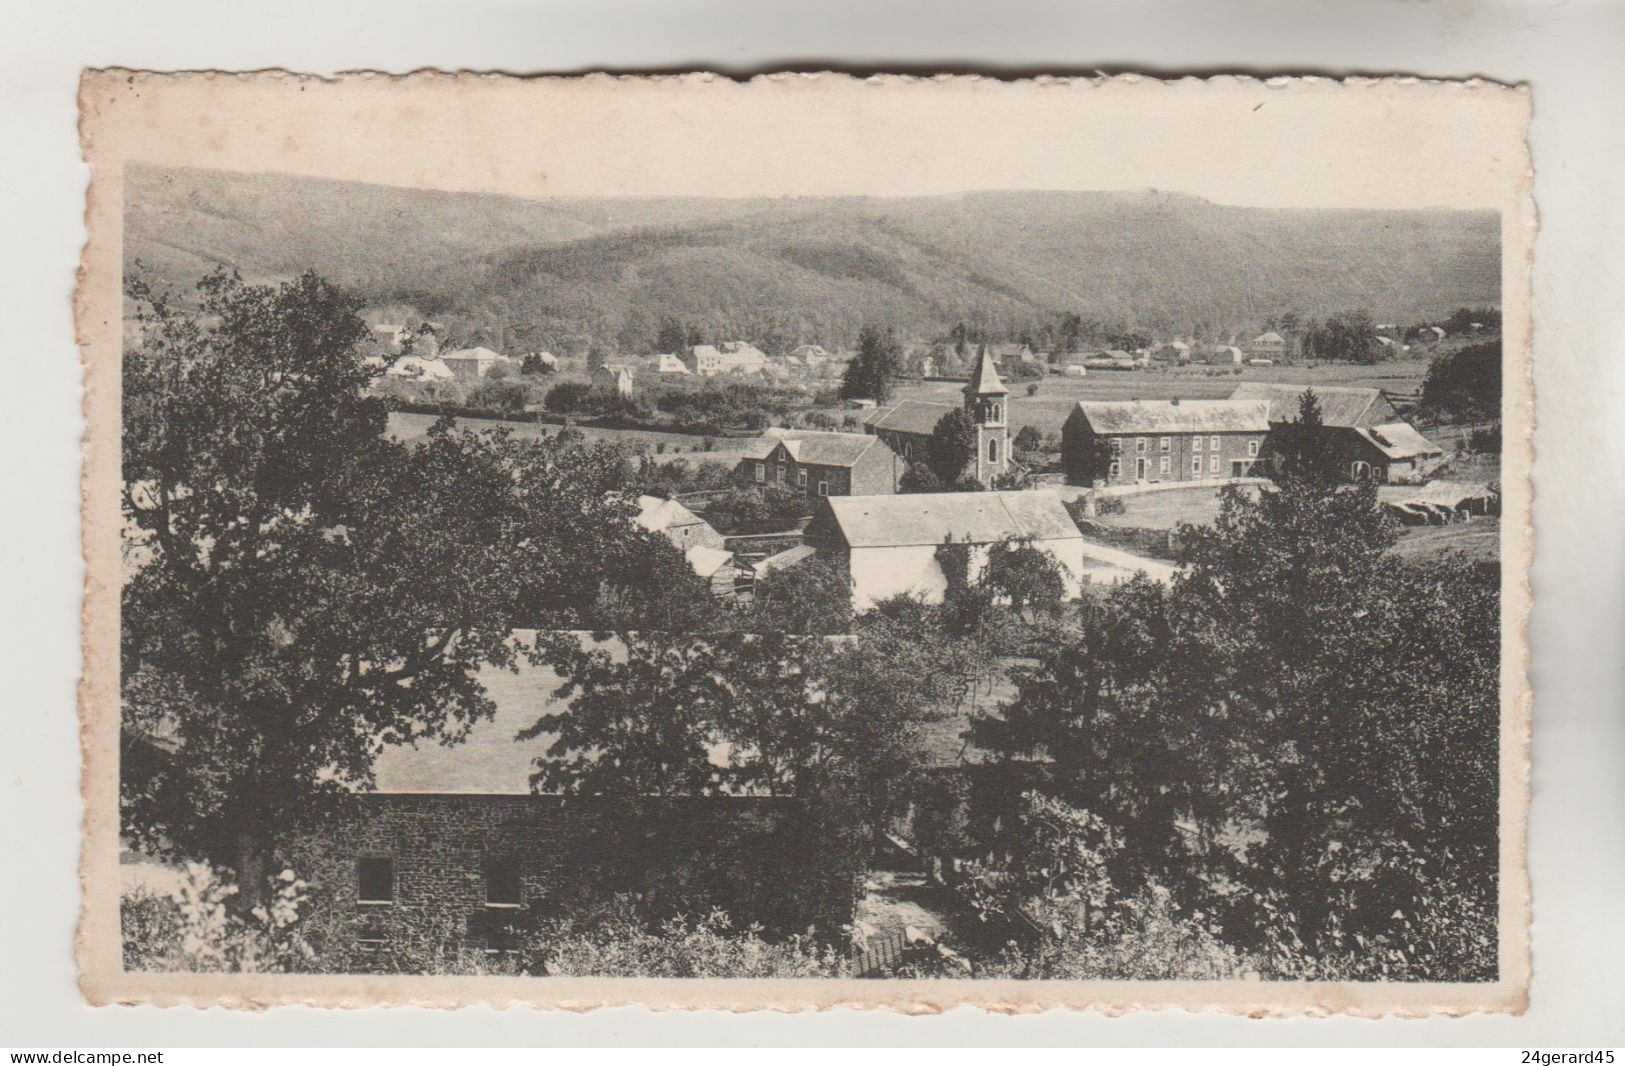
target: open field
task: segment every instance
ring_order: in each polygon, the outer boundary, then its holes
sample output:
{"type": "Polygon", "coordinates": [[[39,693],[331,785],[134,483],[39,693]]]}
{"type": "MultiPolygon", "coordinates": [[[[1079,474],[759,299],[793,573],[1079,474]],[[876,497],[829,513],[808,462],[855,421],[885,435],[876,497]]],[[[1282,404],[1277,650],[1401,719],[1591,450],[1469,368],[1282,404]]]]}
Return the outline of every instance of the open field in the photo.
{"type": "Polygon", "coordinates": [[[1125,507],[1124,513],[1100,515],[1093,520],[1102,525],[1124,528],[1167,529],[1186,523],[1197,525],[1209,525],[1218,517],[1221,504],[1221,490],[1211,487],[1173,489],[1120,497],[1125,507]]]}
{"type": "MultiPolygon", "coordinates": [[[[1047,377],[1039,382],[1036,396],[1026,396],[1027,381],[1006,382],[1011,390],[1010,416],[1013,433],[1030,424],[1045,432],[1057,432],[1077,400],[1181,399],[1218,399],[1227,397],[1242,382],[1284,383],[1311,386],[1343,385],[1380,388],[1399,393],[1417,392],[1429,365],[1425,359],[1374,365],[1333,364],[1268,367],[1243,367],[1239,375],[1226,368],[1188,367],[1177,370],[1092,371],[1086,378],[1047,377]]],[[[902,384],[896,391],[896,398],[958,403],[962,396],[962,384],[937,381],[902,384]]]]}
{"type": "MultiPolygon", "coordinates": [[[[714,460],[732,466],[743,456],[746,439],[718,437],[710,438],[713,444],[712,451],[705,451],[705,437],[687,434],[640,430],[628,430],[576,425],[572,426],[589,438],[641,447],[658,461],[665,462],[676,458],[714,460]]],[[[408,443],[423,437],[436,419],[436,415],[397,411],[390,413],[386,432],[390,437],[408,443]]],[[[552,423],[516,422],[489,419],[461,418],[458,425],[476,429],[506,428],[519,438],[536,438],[558,434],[563,427],[552,423]]]]}
{"type": "Polygon", "coordinates": [[[1430,562],[1456,556],[1479,562],[1496,562],[1500,555],[1500,529],[1498,516],[1488,516],[1471,521],[1442,526],[1428,526],[1407,528],[1402,531],[1398,542],[1392,550],[1394,555],[1412,562],[1430,562]]]}

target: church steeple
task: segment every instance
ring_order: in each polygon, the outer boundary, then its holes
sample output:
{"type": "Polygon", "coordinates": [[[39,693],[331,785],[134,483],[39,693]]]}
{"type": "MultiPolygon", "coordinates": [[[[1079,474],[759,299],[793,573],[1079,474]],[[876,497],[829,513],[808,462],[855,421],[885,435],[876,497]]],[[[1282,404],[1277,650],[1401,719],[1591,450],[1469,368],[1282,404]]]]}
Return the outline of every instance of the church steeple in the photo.
{"type": "Polygon", "coordinates": [[[987,345],[982,344],[978,362],[965,389],[965,393],[968,403],[973,397],[1006,395],[1008,391],[999,377],[995,363],[987,345]]]}
{"type": "Polygon", "coordinates": [[[1006,410],[1008,390],[1002,382],[989,347],[985,343],[981,348],[978,361],[964,390],[964,408],[977,429],[975,478],[984,485],[990,484],[994,478],[1007,472],[1009,468],[1009,445],[1006,410]]]}

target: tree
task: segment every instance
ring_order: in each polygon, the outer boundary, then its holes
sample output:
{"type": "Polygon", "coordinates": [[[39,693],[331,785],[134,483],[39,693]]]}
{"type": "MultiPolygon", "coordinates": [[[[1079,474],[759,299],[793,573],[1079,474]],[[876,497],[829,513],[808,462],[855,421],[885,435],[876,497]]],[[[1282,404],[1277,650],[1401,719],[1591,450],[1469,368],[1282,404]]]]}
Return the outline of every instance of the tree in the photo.
{"type": "Polygon", "coordinates": [[[941,484],[950,486],[959,485],[965,477],[967,469],[975,460],[977,444],[977,429],[967,412],[961,408],[955,408],[941,417],[934,427],[926,445],[926,464],[941,484]]]}
{"type": "Polygon", "coordinates": [[[893,382],[904,373],[904,361],[902,348],[892,329],[865,324],[859,332],[858,352],[846,368],[840,391],[841,399],[863,398],[883,402],[890,397],[893,382]]]}
{"type": "Polygon", "coordinates": [[[247,902],[263,891],[269,827],[298,822],[353,788],[367,788],[379,746],[428,739],[455,742],[492,709],[475,671],[514,663],[521,653],[508,636],[513,626],[571,619],[604,577],[625,564],[633,509],[616,492],[628,474],[619,449],[585,445],[575,434],[536,442],[459,430],[446,418],[411,448],[385,438],[383,403],[362,395],[368,377],[356,345],[364,333],[353,299],[311,274],[278,286],[252,286],[221,272],[201,282],[199,312],[184,314],[163,295],[133,284],[143,337],[124,362],[123,508],[132,573],[122,592],[121,810],[123,831],[155,854],[206,860],[235,871],[247,902]]]}
{"type": "MultiPolygon", "coordinates": [[[[1034,665],[1016,672],[1017,696],[999,713],[973,721],[974,742],[996,755],[1006,783],[1003,811],[1016,810],[1015,793],[1030,790],[1098,818],[1120,846],[1102,854],[1102,871],[1113,887],[1104,919],[1149,892],[1167,892],[1180,913],[1208,915],[1231,948],[1256,956],[1265,972],[1278,976],[1477,980],[1493,977],[1498,637],[1494,568],[1407,566],[1387,559],[1394,535],[1370,485],[1350,487],[1289,475],[1271,490],[1249,495],[1231,489],[1212,529],[1185,529],[1189,567],[1168,591],[1141,579],[1079,606],[1074,637],[1035,642],[1034,665]]],[[[1020,860],[1021,849],[986,839],[977,847],[1020,860]]]]}
{"type": "Polygon", "coordinates": [[[853,619],[850,578],[843,568],[823,558],[816,558],[772,572],[756,582],[751,615],[751,628],[757,631],[797,634],[836,634],[849,632],[853,619]]]}
{"type": "Polygon", "coordinates": [[[1061,566],[1051,554],[1033,546],[1030,541],[1006,540],[990,546],[979,579],[996,601],[1008,605],[1011,610],[1029,621],[1041,616],[1057,617],[1061,612],[1065,601],[1065,583],[1061,566]]]}
{"type": "Polygon", "coordinates": [[[1502,386],[1502,357],[1501,342],[1496,340],[1473,345],[1437,357],[1430,365],[1421,389],[1421,406],[1437,415],[1472,422],[1499,420],[1502,386]]]}
{"type": "Polygon", "coordinates": [[[1312,389],[1306,389],[1300,397],[1299,411],[1297,419],[1284,423],[1275,436],[1276,459],[1275,472],[1279,478],[1300,480],[1319,490],[1327,490],[1341,481],[1341,461],[1325,430],[1320,404],[1312,389]]]}
{"type": "Polygon", "coordinates": [[[592,397],[592,387],[586,382],[566,381],[558,384],[549,389],[544,402],[548,410],[557,414],[569,414],[584,411],[589,407],[592,397]]]}

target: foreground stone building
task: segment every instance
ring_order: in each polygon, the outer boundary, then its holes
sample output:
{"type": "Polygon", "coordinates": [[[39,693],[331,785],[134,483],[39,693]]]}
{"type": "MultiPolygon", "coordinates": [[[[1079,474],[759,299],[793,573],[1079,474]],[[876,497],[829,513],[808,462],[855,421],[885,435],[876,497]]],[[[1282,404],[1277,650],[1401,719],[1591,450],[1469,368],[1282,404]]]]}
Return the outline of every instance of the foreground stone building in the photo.
{"type": "MultiPolygon", "coordinates": [[[[516,742],[516,733],[561,706],[552,701],[562,682],[550,668],[525,664],[516,673],[489,669],[480,676],[496,707],[494,717],[475,726],[463,744],[384,749],[376,761],[376,791],[351,796],[311,827],[284,835],[276,857],[314,885],[308,929],[322,966],[342,970],[427,970],[490,953],[520,952],[562,918],[587,916],[620,896],[635,898],[646,913],[695,915],[721,907],[740,925],[758,922],[772,932],[805,932],[810,926],[834,939],[853,914],[859,872],[842,864],[839,850],[826,850],[812,819],[797,800],[754,795],[670,796],[589,796],[536,794],[530,785],[535,761],[555,739],[550,735],[516,742]]],[[[610,656],[624,655],[624,645],[610,640],[594,642],[610,656]]]]}

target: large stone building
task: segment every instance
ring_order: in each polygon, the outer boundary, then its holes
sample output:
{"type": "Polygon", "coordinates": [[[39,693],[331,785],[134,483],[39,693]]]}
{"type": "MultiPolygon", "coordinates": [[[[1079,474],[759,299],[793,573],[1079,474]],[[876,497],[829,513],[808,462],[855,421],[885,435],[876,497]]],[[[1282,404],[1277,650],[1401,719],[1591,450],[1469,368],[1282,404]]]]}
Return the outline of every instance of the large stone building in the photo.
{"type": "Polygon", "coordinates": [[[1062,426],[1062,457],[1068,483],[1079,485],[1201,481],[1249,475],[1263,453],[1270,428],[1268,402],[1233,399],[1229,400],[1113,401],[1079,401],[1062,426]]]}
{"type": "Polygon", "coordinates": [[[908,465],[883,439],[870,434],[776,429],[752,442],[735,468],[735,480],[745,487],[775,485],[800,491],[810,499],[829,496],[890,494],[896,492],[908,465]]]}

